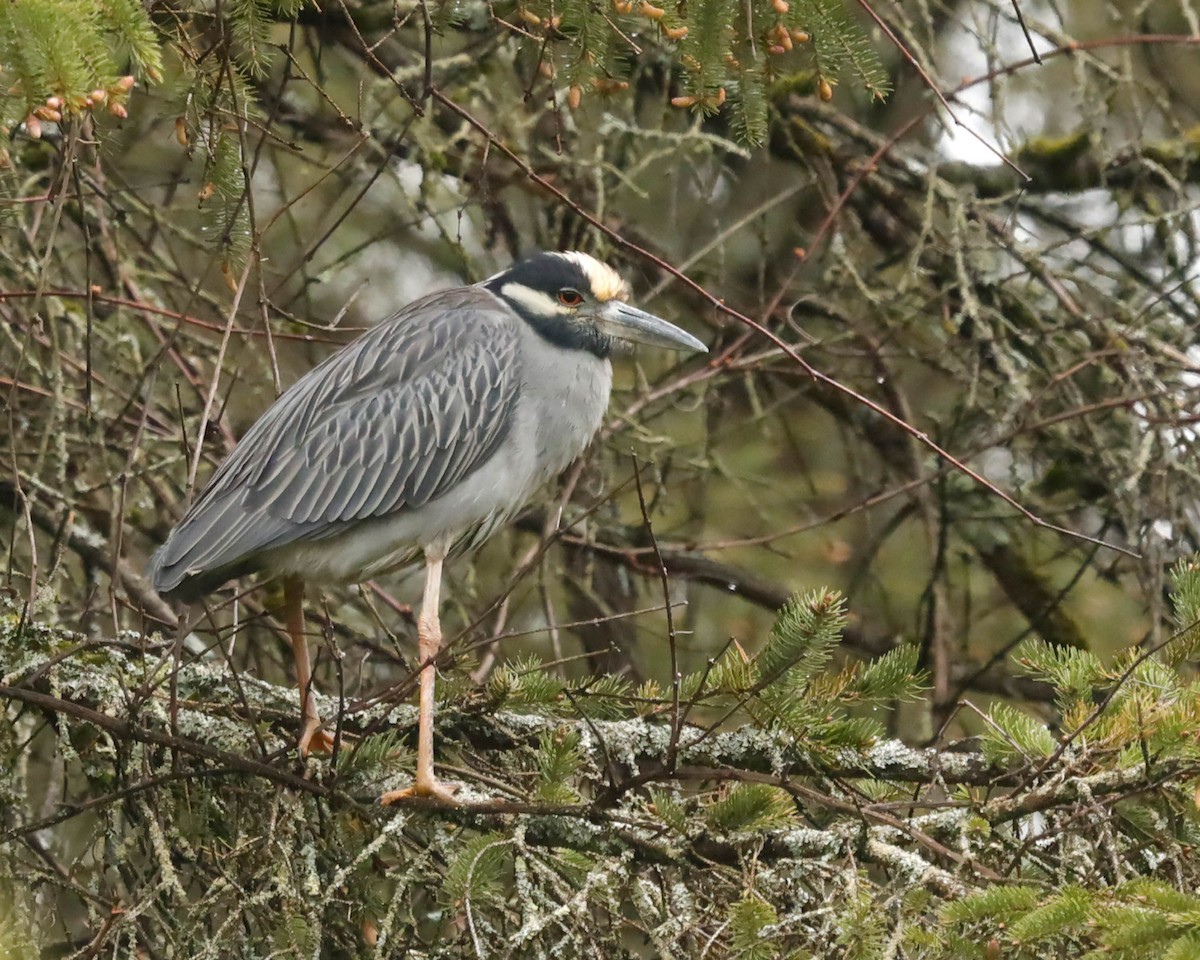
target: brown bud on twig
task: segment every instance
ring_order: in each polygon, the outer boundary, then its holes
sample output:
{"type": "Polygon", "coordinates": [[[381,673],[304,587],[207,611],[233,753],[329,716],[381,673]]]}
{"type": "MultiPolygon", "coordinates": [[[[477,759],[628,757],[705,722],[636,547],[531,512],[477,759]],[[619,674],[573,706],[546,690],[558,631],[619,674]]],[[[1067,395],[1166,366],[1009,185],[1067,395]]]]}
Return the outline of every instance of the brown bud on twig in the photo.
{"type": "Polygon", "coordinates": [[[210,181],[206,181],[202,186],[198,194],[198,200],[201,204],[211,198],[215,192],[215,187],[214,183],[210,181]]]}
{"type": "Polygon", "coordinates": [[[627,81],[604,77],[598,77],[591,80],[593,88],[598,92],[604,94],[609,94],[621,92],[627,89],[629,85],[627,81]]]}
{"type": "Polygon", "coordinates": [[[833,99],[833,88],[831,82],[824,77],[821,77],[818,83],[818,93],[821,100],[828,102],[833,99]]]}
{"type": "Polygon", "coordinates": [[[549,60],[540,60],[538,66],[538,70],[541,75],[548,79],[552,79],[555,75],[555,67],[549,60]]]}
{"type": "Polygon", "coordinates": [[[176,118],[174,125],[175,136],[179,145],[186,148],[189,144],[189,139],[186,122],[185,118],[181,116],[176,118]]]}
{"type": "Polygon", "coordinates": [[[782,55],[788,52],[784,47],[777,44],[767,46],[768,54],[773,55],[782,55]]]}
{"type": "Polygon", "coordinates": [[[110,102],[108,107],[109,111],[112,115],[122,119],[127,118],[128,114],[126,107],[122,104],[114,102],[110,102]]]}
{"type": "Polygon", "coordinates": [[[521,7],[518,11],[518,17],[534,27],[540,25],[542,21],[540,17],[531,11],[521,7]]]}
{"type": "Polygon", "coordinates": [[[783,14],[787,13],[790,8],[787,0],[772,0],[772,6],[776,13],[783,14]]]}
{"type": "Polygon", "coordinates": [[[810,34],[802,30],[794,30],[789,33],[795,44],[802,44],[807,43],[811,39],[810,34]]]}
{"type": "Polygon", "coordinates": [[[93,105],[103,104],[107,99],[108,95],[108,91],[102,88],[96,88],[88,95],[88,99],[92,102],[93,105]]]}
{"type": "Polygon", "coordinates": [[[665,35],[672,41],[678,41],[683,39],[689,34],[689,28],[685,25],[676,27],[663,27],[665,35]]]}
{"type": "Polygon", "coordinates": [[[671,104],[678,108],[688,108],[693,107],[700,101],[699,97],[692,95],[676,96],[671,99],[671,104]]]}
{"type": "Polygon", "coordinates": [[[25,126],[26,132],[31,139],[37,140],[41,138],[42,134],[42,128],[40,120],[35,115],[31,114],[25,118],[25,126]]]}
{"type": "Polygon", "coordinates": [[[46,106],[53,110],[61,110],[64,104],[63,99],[57,96],[49,96],[46,101],[46,106]]]}
{"type": "Polygon", "coordinates": [[[33,111],[36,117],[44,121],[51,122],[60,122],[62,118],[60,111],[51,108],[47,106],[40,106],[33,111]]]}
{"type": "Polygon", "coordinates": [[[568,89],[567,98],[568,107],[573,111],[578,109],[580,105],[583,91],[581,87],[577,84],[571,84],[568,89]]]}
{"type": "Polygon", "coordinates": [[[643,16],[656,21],[660,20],[665,14],[665,9],[649,4],[648,0],[641,0],[639,11],[643,16]]]}
{"type": "Polygon", "coordinates": [[[633,10],[633,4],[632,0],[614,0],[614,6],[618,13],[625,15],[631,14],[633,10]]]}
{"type": "Polygon", "coordinates": [[[708,98],[706,102],[710,105],[719,107],[724,104],[727,98],[727,93],[725,87],[720,87],[715,94],[708,98]]]}
{"type": "Polygon", "coordinates": [[[135,78],[131,75],[127,75],[118,79],[114,85],[118,89],[124,92],[128,93],[135,84],[135,78]]]}

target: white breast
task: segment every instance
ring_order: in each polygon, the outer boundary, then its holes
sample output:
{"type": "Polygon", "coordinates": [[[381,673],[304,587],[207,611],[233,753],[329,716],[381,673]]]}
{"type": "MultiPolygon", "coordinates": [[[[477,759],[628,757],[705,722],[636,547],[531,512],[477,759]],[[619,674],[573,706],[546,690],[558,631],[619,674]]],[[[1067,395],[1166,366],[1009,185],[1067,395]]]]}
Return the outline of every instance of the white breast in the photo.
{"type": "Polygon", "coordinates": [[[518,409],[519,448],[534,450],[537,470],[532,478],[535,488],[558,474],[582,453],[599,429],[608,405],[612,383],[612,371],[609,361],[582,350],[568,350],[548,343],[527,327],[522,342],[522,386],[518,409]]]}

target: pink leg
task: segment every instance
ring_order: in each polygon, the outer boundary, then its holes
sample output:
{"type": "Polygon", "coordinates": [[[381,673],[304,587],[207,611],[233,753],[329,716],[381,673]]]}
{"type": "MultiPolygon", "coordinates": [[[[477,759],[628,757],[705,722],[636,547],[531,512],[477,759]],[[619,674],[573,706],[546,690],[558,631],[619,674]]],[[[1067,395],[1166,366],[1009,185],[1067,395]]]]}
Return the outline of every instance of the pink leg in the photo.
{"type": "Polygon", "coordinates": [[[421,666],[419,702],[418,757],[413,785],[409,788],[385,793],[379,800],[385,805],[407,797],[426,797],[436,799],[446,804],[455,804],[453,787],[439,782],[434,774],[433,753],[433,728],[435,705],[436,660],[441,644],[439,605],[441,575],[443,558],[426,555],[425,587],[418,622],[418,645],[421,666]]]}
{"type": "Polygon", "coordinates": [[[303,582],[297,578],[289,577],[284,581],[285,613],[286,624],[292,643],[297,673],[303,725],[298,745],[301,756],[306,758],[311,751],[325,753],[332,751],[334,737],[322,728],[321,721],[311,689],[311,667],[304,627],[303,600],[303,582]]]}

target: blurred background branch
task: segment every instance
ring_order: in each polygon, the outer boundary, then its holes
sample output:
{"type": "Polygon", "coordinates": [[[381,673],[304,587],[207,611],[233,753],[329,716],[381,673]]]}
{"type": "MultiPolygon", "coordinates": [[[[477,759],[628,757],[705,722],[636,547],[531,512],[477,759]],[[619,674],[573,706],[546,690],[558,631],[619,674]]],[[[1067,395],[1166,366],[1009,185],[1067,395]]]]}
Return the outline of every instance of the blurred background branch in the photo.
{"type": "Polygon", "coordinates": [[[21,931],[53,929],[54,955],[237,953],[230,931],[276,955],[537,955],[570,942],[585,956],[1041,956],[1186,954],[1193,873],[1195,748],[1188,557],[1196,548],[1200,476],[1195,457],[1200,10],[1188,0],[1095,4],[997,0],[705,0],[661,7],[647,0],[333,0],[232,0],[197,7],[164,0],[25,0],[0,6],[0,511],[5,613],[0,856],[0,950],[21,931]],[[432,287],[480,280],[533,248],[586,248],[619,266],[643,303],[710,342],[708,358],[619,357],[610,422],[539,511],[450,569],[444,719],[458,777],[496,809],[444,818],[416,809],[385,815],[364,802],[407,769],[415,585],[403,570],[360,589],[330,584],[311,612],[322,633],[317,682],[350,734],[337,764],[299,767],[288,752],[288,649],[275,624],[276,588],[229,584],[181,640],[182,728],[164,726],[154,686],[172,669],[177,615],[140,577],[146,558],[237,439],[279,392],[337,346],[432,287]],[[656,769],[671,678],[665,608],[675,615],[687,722],[718,737],[791,737],[798,773],[738,748],[656,769]],[[836,631],[815,595],[813,646],[779,640],[790,597],[825,586],[846,597],[836,631]],[[908,774],[865,758],[905,743],[986,771],[959,781],[934,765],[908,774]],[[643,746],[607,760],[593,734],[624,723],[643,746]],[[777,654],[786,666],[769,683],[754,670],[777,654]],[[630,451],[641,465],[645,512],[631,482],[630,451]],[[1134,651],[1160,651],[1127,673],[1134,651]]]}

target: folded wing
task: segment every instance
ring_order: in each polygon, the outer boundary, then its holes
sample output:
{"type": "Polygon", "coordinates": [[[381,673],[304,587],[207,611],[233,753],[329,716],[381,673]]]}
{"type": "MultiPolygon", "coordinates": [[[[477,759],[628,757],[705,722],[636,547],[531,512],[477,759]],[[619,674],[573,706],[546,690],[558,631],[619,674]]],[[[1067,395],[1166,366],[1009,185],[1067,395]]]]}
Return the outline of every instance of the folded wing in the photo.
{"type": "Polygon", "coordinates": [[[408,306],[300,378],[250,429],[152,559],[150,569],[157,590],[186,597],[202,595],[231,577],[253,569],[261,553],[290,543],[317,540],[340,533],[361,522],[416,508],[440,496],[490,458],[508,431],[519,387],[516,318],[488,290],[463,288],[433,294],[408,306]]]}

